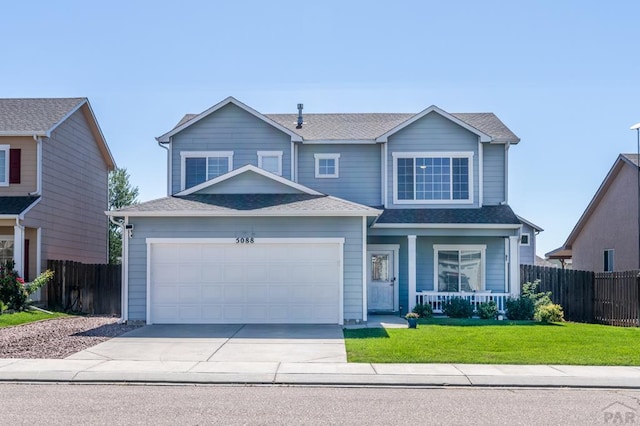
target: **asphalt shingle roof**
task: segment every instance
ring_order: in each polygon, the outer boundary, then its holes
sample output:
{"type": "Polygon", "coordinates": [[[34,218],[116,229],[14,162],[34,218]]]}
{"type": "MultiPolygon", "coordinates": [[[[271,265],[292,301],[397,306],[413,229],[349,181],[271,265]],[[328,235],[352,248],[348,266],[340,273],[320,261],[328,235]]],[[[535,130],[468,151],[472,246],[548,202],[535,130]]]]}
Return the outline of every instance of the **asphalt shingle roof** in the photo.
{"type": "Polygon", "coordinates": [[[378,218],[377,223],[424,223],[447,224],[512,224],[516,225],[521,223],[511,208],[507,205],[500,205],[496,206],[484,206],[480,208],[451,208],[419,209],[385,209],[381,216],[378,218]]]}
{"type": "Polygon", "coordinates": [[[0,98],[0,132],[9,133],[30,133],[32,132],[43,133],[49,130],[82,102],[86,101],[86,98],[0,98]]]}
{"type": "Polygon", "coordinates": [[[39,197],[27,196],[10,196],[6,197],[0,197],[0,214],[5,215],[17,215],[21,213],[28,207],[34,203],[39,197]]]}
{"type": "MultiPolygon", "coordinates": [[[[303,114],[304,123],[302,129],[296,129],[297,114],[265,114],[265,116],[301,136],[306,140],[332,140],[343,139],[354,140],[363,139],[372,140],[382,135],[415,115],[411,113],[337,113],[333,114],[303,114]]],[[[519,141],[518,137],[493,113],[452,113],[453,116],[480,131],[490,136],[497,141],[519,141]]],[[[186,114],[175,127],[178,127],[199,115],[197,114],[186,114]]]]}
{"type": "Polygon", "coordinates": [[[328,212],[369,212],[370,208],[362,205],[324,195],[294,194],[192,194],[185,196],[171,196],[127,207],[118,211],[125,213],[162,212],[182,212],[186,211],[215,213],[249,211],[257,213],[264,212],[278,212],[285,213],[289,212],[293,215],[301,211],[328,212]]]}

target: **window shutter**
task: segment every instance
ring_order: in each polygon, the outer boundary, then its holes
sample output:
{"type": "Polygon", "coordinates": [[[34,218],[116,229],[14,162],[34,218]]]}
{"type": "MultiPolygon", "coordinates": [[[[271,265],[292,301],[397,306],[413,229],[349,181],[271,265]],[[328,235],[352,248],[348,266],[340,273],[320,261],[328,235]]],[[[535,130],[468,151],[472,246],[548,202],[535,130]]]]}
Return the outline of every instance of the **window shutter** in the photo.
{"type": "Polygon", "coordinates": [[[19,184],[21,181],[21,149],[10,149],[10,155],[9,164],[10,168],[9,177],[9,184],[19,184]]]}

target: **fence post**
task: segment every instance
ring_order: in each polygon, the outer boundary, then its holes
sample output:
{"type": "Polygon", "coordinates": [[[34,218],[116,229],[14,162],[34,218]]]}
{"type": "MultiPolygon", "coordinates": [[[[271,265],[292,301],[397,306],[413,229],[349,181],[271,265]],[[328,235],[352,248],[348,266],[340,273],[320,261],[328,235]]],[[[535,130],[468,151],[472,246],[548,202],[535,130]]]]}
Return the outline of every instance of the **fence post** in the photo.
{"type": "Polygon", "coordinates": [[[640,326],[640,270],[639,270],[636,275],[637,295],[637,311],[638,321],[637,325],[640,326]]]}

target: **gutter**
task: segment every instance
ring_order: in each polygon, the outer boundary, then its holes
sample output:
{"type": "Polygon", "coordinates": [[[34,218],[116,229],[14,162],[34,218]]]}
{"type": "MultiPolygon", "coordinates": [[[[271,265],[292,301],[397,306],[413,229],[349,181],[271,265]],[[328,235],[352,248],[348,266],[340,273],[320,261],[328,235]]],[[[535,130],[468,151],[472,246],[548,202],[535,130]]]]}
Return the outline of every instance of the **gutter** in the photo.
{"type": "Polygon", "coordinates": [[[162,142],[156,138],[158,146],[166,150],[167,152],[167,194],[168,196],[171,192],[170,188],[171,182],[171,165],[170,150],[169,146],[167,146],[162,142]]]}

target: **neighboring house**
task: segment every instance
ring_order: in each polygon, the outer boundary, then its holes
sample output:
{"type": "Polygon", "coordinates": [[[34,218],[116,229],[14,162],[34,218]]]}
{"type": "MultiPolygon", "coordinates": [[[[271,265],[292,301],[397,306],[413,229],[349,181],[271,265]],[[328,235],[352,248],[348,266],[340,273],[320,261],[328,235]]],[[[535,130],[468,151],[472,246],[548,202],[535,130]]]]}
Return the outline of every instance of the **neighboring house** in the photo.
{"type": "Polygon", "coordinates": [[[563,246],[545,255],[550,259],[555,259],[565,262],[571,258],[573,269],[600,272],[621,271],[639,269],[638,237],[638,154],[620,154],[591,201],[573,229],[563,246]]]}
{"type": "Polygon", "coordinates": [[[520,236],[520,264],[532,265],[537,264],[536,257],[536,236],[544,230],[542,228],[527,220],[520,216],[517,216],[522,225],[520,236]]]}
{"type": "Polygon", "coordinates": [[[476,302],[495,298],[501,305],[509,294],[519,295],[520,229],[522,225],[507,203],[508,148],[520,140],[492,113],[452,114],[432,106],[417,114],[304,114],[300,105],[298,114],[263,114],[230,97],[199,114],[185,116],[176,127],[156,139],[168,152],[168,197],[107,213],[120,219],[127,230],[123,246],[123,319],[151,323],[354,323],[366,321],[369,312],[407,312],[419,301],[436,306],[453,296],[464,296],[476,302]]]}
{"type": "Polygon", "coordinates": [[[0,99],[0,261],[14,260],[16,270],[27,280],[33,279],[45,268],[47,259],[70,260],[89,263],[107,263],[108,223],[103,216],[108,204],[108,172],[114,168],[114,162],[87,98],[49,98],[44,99],[0,99]]]}

